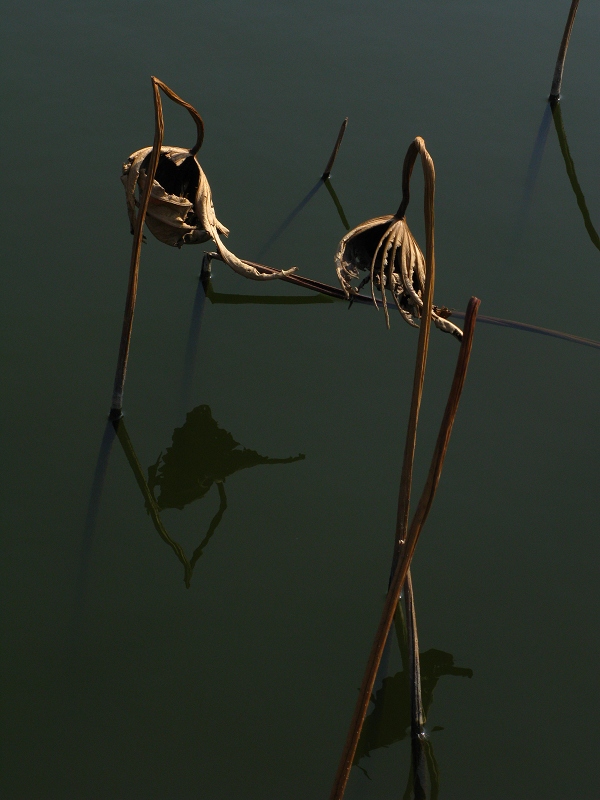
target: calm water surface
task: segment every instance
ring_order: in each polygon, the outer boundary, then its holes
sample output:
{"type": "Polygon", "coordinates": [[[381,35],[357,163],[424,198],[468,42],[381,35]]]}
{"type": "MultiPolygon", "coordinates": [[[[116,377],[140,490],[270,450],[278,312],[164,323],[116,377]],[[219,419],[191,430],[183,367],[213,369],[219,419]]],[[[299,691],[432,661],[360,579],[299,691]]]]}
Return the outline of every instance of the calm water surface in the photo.
{"type": "MultiPolygon", "coordinates": [[[[3,766],[0,791],[5,798],[269,800],[327,798],[386,590],[416,334],[396,316],[388,333],[381,312],[337,303],[218,303],[219,295],[309,296],[289,285],[251,283],[215,263],[212,302],[197,295],[202,248],[169,249],[150,237],[145,245],[125,402],[125,433],[118,440],[105,431],[121,323],[131,241],[119,173],[124,158],[153,139],[150,74],[157,75],[201,111],[207,128],[200,159],[212,186],[218,216],[231,230],[230,247],[241,256],[253,258],[319,178],[343,117],[350,121],[332,178],[350,224],[397,209],[403,152],[415,134],[424,136],[437,169],[437,302],[462,310],[473,293],[482,299],[481,312],[600,339],[600,253],[588,234],[552,124],[536,177],[528,171],[569,3],[564,2],[220,2],[98,1],[8,4],[3,35],[3,295],[2,622],[3,766]],[[194,566],[187,589],[177,547],[194,566]]],[[[434,692],[428,719],[443,799],[597,797],[598,775],[598,483],[600,352],[515,330],[479,325],[468,379],[437,499],[418,548],[413,571],[421,642],[434,692]]],[[[562,115],[568,145],[591,221],[600,224],[598,7],[582,2],[575,25],[563,87],[562,115]]],[[[397,710],[363,747],[346,796],[351,800],[390,800],[403,794],[410,765],[400,658],[394,648],[387,670],[398,688],[397,710]]],[[[333,252],[345,230],[329,195],[322,187],[264,255],[268,263],[334,283],[333,252]]],[[[456,357],[456,341],[433,330],[417,461],[417,490],[425,474],[456,357]]],[[[194,129],[184,111],[165,101],[166,145],[191,146],[194,129]]],[[[422,242],[421,177],[417,174],[409,221],[422,242]]]]}

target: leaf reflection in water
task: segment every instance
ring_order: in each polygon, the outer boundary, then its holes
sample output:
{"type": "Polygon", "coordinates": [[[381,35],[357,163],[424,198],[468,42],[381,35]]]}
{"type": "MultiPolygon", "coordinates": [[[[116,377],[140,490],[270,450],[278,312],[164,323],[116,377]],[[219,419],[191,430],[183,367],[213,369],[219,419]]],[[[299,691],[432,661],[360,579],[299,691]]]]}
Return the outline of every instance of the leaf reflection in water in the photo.
{"type": "Polygon", "coordinates": [[[160,510],[171,508],[183,509],[186,505],[205,496],[214,483],[224,482],[226,478],[241,470],[256,466],[291,463],[306,458],[303,454],[286,458],[272,458],[261,455],[256,451],[241,447],[229,432],[220,427],[214,419],[209,405],[200,405],[188,414],[184,425],[174,430],[171,445],[148,470],[148,483],[154,495],[160,490],[156,501],[160,510]]]}
{"type": "Polygon", "coordinates": [[[159,535],[172,549],[184,568],[184,582],[189,589],[194,568],[221,521],[227,506],[224,484],[228,477],[239,471],[260,465],[286,464],[305,459],[305,454],[284,458],[271,458],[249,449],[241,447],[229,432],[220,427],[214,419],[209,405],[201,405],[189,412],[183,426],[174,430],[171,444],[148,469],[147,480],[122,419],[114,422],[118,438],[144,498],[146,509],[159,535]],[[191,503],[204,497],[213,485],[217,485],[220,502],[219,509],[212,519],[206,534],[189,559],[181,545],[170,536],[161,518],[161,512],[167,509],[182,509],[191,503]]]}

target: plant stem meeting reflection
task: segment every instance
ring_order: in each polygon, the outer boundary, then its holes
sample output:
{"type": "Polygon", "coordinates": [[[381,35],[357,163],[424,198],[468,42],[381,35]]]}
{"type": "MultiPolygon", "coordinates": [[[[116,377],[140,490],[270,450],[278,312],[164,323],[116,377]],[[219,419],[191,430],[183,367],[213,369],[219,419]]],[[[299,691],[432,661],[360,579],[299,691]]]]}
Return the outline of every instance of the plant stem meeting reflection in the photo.
{"type": "Polygon", "coordinates": [[[174,430],[171,444],[148,469],[147,478],[136,454],[123,420],[114,421],[117,436],[143,496],[146,509],[160,537],[169,545],[184,568],[184,583],[189,589],[194,568],[221,521],[227,507],[227,499],[224,486],[226,479],[239,471],[261,465],[287,464],[302,460],[306,457],[302,454],[285,458],[270,458],[250,449],[242,448],[229,432],[220,427],[213,418],[209,405],[200,405],[188,414],[183,426],[174,430]],[[161,517],[162,512],[168,509],[183,509],[189,504],[205,497],[215,483],[219,496],[219,509],[213,517],[206,534],[189,559],[181,545],[170,536],[161,517]]]}

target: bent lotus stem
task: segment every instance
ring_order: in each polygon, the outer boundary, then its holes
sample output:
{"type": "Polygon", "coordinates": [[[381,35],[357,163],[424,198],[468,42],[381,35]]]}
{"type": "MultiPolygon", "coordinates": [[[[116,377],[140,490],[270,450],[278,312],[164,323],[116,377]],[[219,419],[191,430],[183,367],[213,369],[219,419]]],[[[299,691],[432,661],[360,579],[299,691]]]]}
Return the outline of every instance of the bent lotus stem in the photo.
{"type": "MultiPolygon", "coordinates": [[[[330,796],[330,800],[339,800],[343,798],[372,693],[385,645],[396,611],[401,591],[404,585],[418,539],[432,505],[441,474],[442,468],[466,375],[471,351],[477,312],[480,302],[477,298],[471,298],[467,309],[464,332],[453,380],[426,482],[414,516],[402,546],[402,550],[394,571],[363,679],[351,724],[330,796]]],[[[422,330],[426,327],[423,320],[422,330]]]]}
{"type": "Polygon", "coordinates": [[[221,236],[229,236],[229,229],[216,218],[210,185],[196,157],[204,138],[204,123],[196,109],[180,97],[163,82],[153,78],[156,86],[160,87],[170,99],[188,110],[197,127],[197,141],[191,149],[169,146],[161,147],[157,167],[150,181],[149,168],[152,148],[143,148],[132,153],[123,166],[122,180],[125,189],[127,206],[133,233],[137,202],[135,194],[137,187],[144,193],[148,182],[151,187],[146,222],[151,233],[164,244],[180,248],[184,245],[214,241],[225,263],[237,273],[254,280],[274,280],[294,270],[282,271],[272,275],[263,274],[245,264],[222,243],[221,236]]]}
{"type": "MultiPolygon", "coordinates": [[[[424,207],[426,238],[425,280],[423,304],[423,315],[421,321],[415,366],[412,395],[400,488],[396,541],[403,541],[407,527],[417,426],[422,394],[428,349],[435,276],[434,214],[435,168],[422,138],[417,137],[409,147],[404,164],[410,176],[416,157],[420,152],[425,181],[424,207]]],[[[348,735],[329,800],[339,800],[343,797],[363,725],[383,651],[409,565],[408,563],[392,603],[386,602],[386,609],[392,613],[386,620],[387,627],[384,636],[378,636],[371,654],[348,735]]],[[[388,592],[389,601],[396,576],[394,571],[388,592]]]]}
{"type": "Polygon", "coordinates": [[[179,96],[163,82],[156,78],[153,79],[158,87],[172,100],[176,103],[187,109],[195,123],[197,128],[197,137],[196,142],[193,147],[189,149],[189,154],[193,156],[197,154],[201,147],[204,139],[204,123],[202,118],[196,109],[190,104],[185,101],[179,96]]]}
{"type": "MultiPolygon", "coordinates": [[[[405,216],[410,198],[410,179],[417,155],[426,151],[422,137],[417,137],[408,149],[404,161],[402,177],[402,201],[396,214],[373,218],[362,223],[345,235],[339,244],[335,255],[336,273],[347,299],[353,298],[366,283],[370,282],[372,302],[378,308],[375,290],[379,288],[387,328],[390,324],[387,297],[387,291],[391,292],[395,304],[403,319],[413,327],[419,327],[419,321],[423,315],[424,300],[423,295],[426,276],[426,260],[408,226],[405,216]],[[359,278],[361,271],[369,274],[356,286],[352,285],[352,281],[359,278]]],[[[462,334],[459,328],[449,321],[443,309],[433,307],[432,318],[436,327],[455,336],[460,341],[462,334]]],[[[426,180],[433,181],[430,194],[433,199],[435,176],[431,157],[427,154],[431,167],[430,171],[425,170],[426,180]]],[[[430,212],[430,236],[433,236],[434,217],[432,205],[430,212]]]]}
{"type": "Polygon", "coordinates": [[[579,0],[572,0],[571,6],[565,27],[555,67],[553,79],[549,98],[549,102],[553,104],[557,103],[560,99],[561,88],[567,51],[574,22],[577,10],[579,4],[579,0]]]}
{"type": "Polygon", "coordinates": [[[147,176],[133,230],[134,237],[131,256],[129,278],[120,346],[114,384],[110,418],[119,419],[122,415],[123,395],[137,293],[141,248],[143,237],[143,228],[147,213],[152,188],[161,150],[164,133],[164,122],[159,87],[160,82],[152,75],[151,79],[153,92],[155,115],[155,134],[148,169],[147,176]]]}
{"type": "Polygon", "coordinates": [[[403,200],[408,206],[408,199],[410,176],[417,156],[420,151],[425,181],[424,207],[426,236],[426,254],[424,304],[424,313],[420,326],[408,428],[406,438],[399,493],[397,516],[395,553],[393,567],[394,569],[401,544],[405,539],[409,516],[409,508],[419,412],[422,396],[429,340],[430,323],[433,312],[432,306],[435,277],[434,217],[435,171],[432,159],[426,149],[424,141],[418,137],[409,148],[405,159],[403,171],[403,200]]]}

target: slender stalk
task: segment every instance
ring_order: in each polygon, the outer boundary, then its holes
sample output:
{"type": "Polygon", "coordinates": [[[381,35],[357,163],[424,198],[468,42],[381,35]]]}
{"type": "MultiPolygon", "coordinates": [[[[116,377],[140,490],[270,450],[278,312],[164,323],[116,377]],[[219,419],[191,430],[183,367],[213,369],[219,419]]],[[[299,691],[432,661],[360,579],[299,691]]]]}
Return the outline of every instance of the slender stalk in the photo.
{"type": "Polygon", "coordinates": [[[405,581],[420,533],[429,513],[439,481],[448,444],[466,375],[471,351],[477,312],[480,302],[477,298],[471,298],[467,309],[463,336],[453,380],[426,483],[402,548],[393,576],[367,665],[349,732],[331,794],[329,800],[341,800],[344,794],[356,749],[370,700],[382,653],[396,610],[401,590],[405,581]]]}
{"type": "Polygon", "coordinates": [[[196,142],[189,152],[192,156],[197,154],[202,145],[204,137],[204,124],[202,118],[196,109],[190,104],[185,101],[172,90],[165,83],[154,77],[153,80],[160,89],[173,101],[188,110],[196,125],[197,131],[197,137],[196,142]]]}
{"type": "Polygon", "coordinates": [[[426,800],[426,762],[423,746],[424,726],[425,718],[422,699],[419,648],[415,607],[411,573],[409,568],[403,589],[404,599],[406,609],[407,635],[409,666],[408,670],[411,696],[411,738],[412,772],[414,780],[414,794],[415,800],[426,800]]]}
{"type": "Polygon", "coordinates": [[[432,160],[422,139],[417,138],[410,146],[404,161],[403,174],[403,199],[398,215],[403,216],[408,204],[410,176],[418,153],[420,150],[425,178],[425,204],[424,208],[426,227],[426,278],[413,384],[413,388],[399,492],[396,527],[396,554],[400,545],[405,539],[408,524],[410,499],[418,420],[422,395],[429,339],[435,276],[434,219],[435,172],[432,160]]]}
{"type": "Polygon", "coordinates": [[[114,384],[110,418],[119,419],[122,415],[123,395],[137,293],[141,248],[143,240],[143,229],[155,176],[160,156],[164,133],[164,122],[160,89],[172,100],[187,109],[196,124],[197,132],[196,142],[189,152],[192,156],[196,154],[202,145],[204,134],[204,124],[200,115],[193,106],[186,102],[155,76],[151,76],[155,114],[155,135],[146,180],[135,224],[128,286],[120,346],[114,384]]]}
{"type": "Polygon", "coordinates": [[[155,116],[155,133],[153,145],[146,181],[134,227],[134,237],[131,256],[129,278],[121,338],[114,384],[110,418],[119,419],[122,415],[123,394],[131,337],[138,284],[139,268],[143,235],[143,229],[151,193],[160,155],[164,132],[164,124],[159,87],[160,82],[153,75],[151,79],[153,89],[155,116]]]}
{"type": "Polygon", "coordinates": [[[568,47],[577,9],[579,4],[579,0],[572,0],[570,9],[563,35],[555,67],[549,100],[551,104],[557,103],[560,99],[560,95],[566,57],[568,47]]]}
{"type": "MultiPolygon", "coordinates": [[[[529,324],[506,319],[487,316],[478,316],[478,322],[480,323],[519,330],[523,331],[547,336],[594,348],[595,349],[600,349],[600,342],[571,334],[566,333],[529,324]]],[[[465,319],[465,313],[453,311],[450,316],[461,319],[465,319]]]]}
{"type": "MultiPolygon", "coordinates": [[[[416,360],[411,404],[400,487],[396,532],[396,542],[404,541],[408,519],[417,425],[422,394],[431,323],[432,303],[435,278],[434,219],[435,170],[430,156],[423,140],[418,136],[408,148],[403,167],[403,200],[408,197],[406,191],[417,155],[420,153],[425,180],[425,196],[424,207],[426,231],[426,274],[423,303],[416,360]]],[[[391,593],[394,586],[395,573],[385,604],[386,615],[380,626],[368,663],[351,724],[329,800],[340,800],[344,794],[385,644],[409,565],[408,561],[394,597],[391,593]],[[382,636],[382,623],[386,634],[382,636]]]]}
{"type": "Polygon", "coordinates": [[[329,177],[333,168],[334,163],[337,157],[348,123],[348,117],[346,117],[341,125],[335,145],[321,178],[322,181],[326,181],[329,177]]]}
{"type": "MultiPolygon", "coordinates": [[[[552,337],[594,348],[600,350],[600,342],[559,331],[512,320],[487,316],[478,316],[478,322],[496,326],[510,328],[552,337]]],[[[311,279],[296,273],[280,278],[282,280],[318,293],[347,302],[344,292],[338,287],[311,279]]],[[[356,303],[360,305],[373,305],[371,295],[357,294],[352,297],[351,303],[356,303]]],[[[266,265],[255,262],[244,260],[243,262],[263,271],[271,274],[279,271],[266,265]]],[[[465,312],[452,310],[449,316],[458,319],[465,319],[465,312]]],[[[211,257],[215,260],[222,260],[217,253],[210,253],[211,257]]]]}

